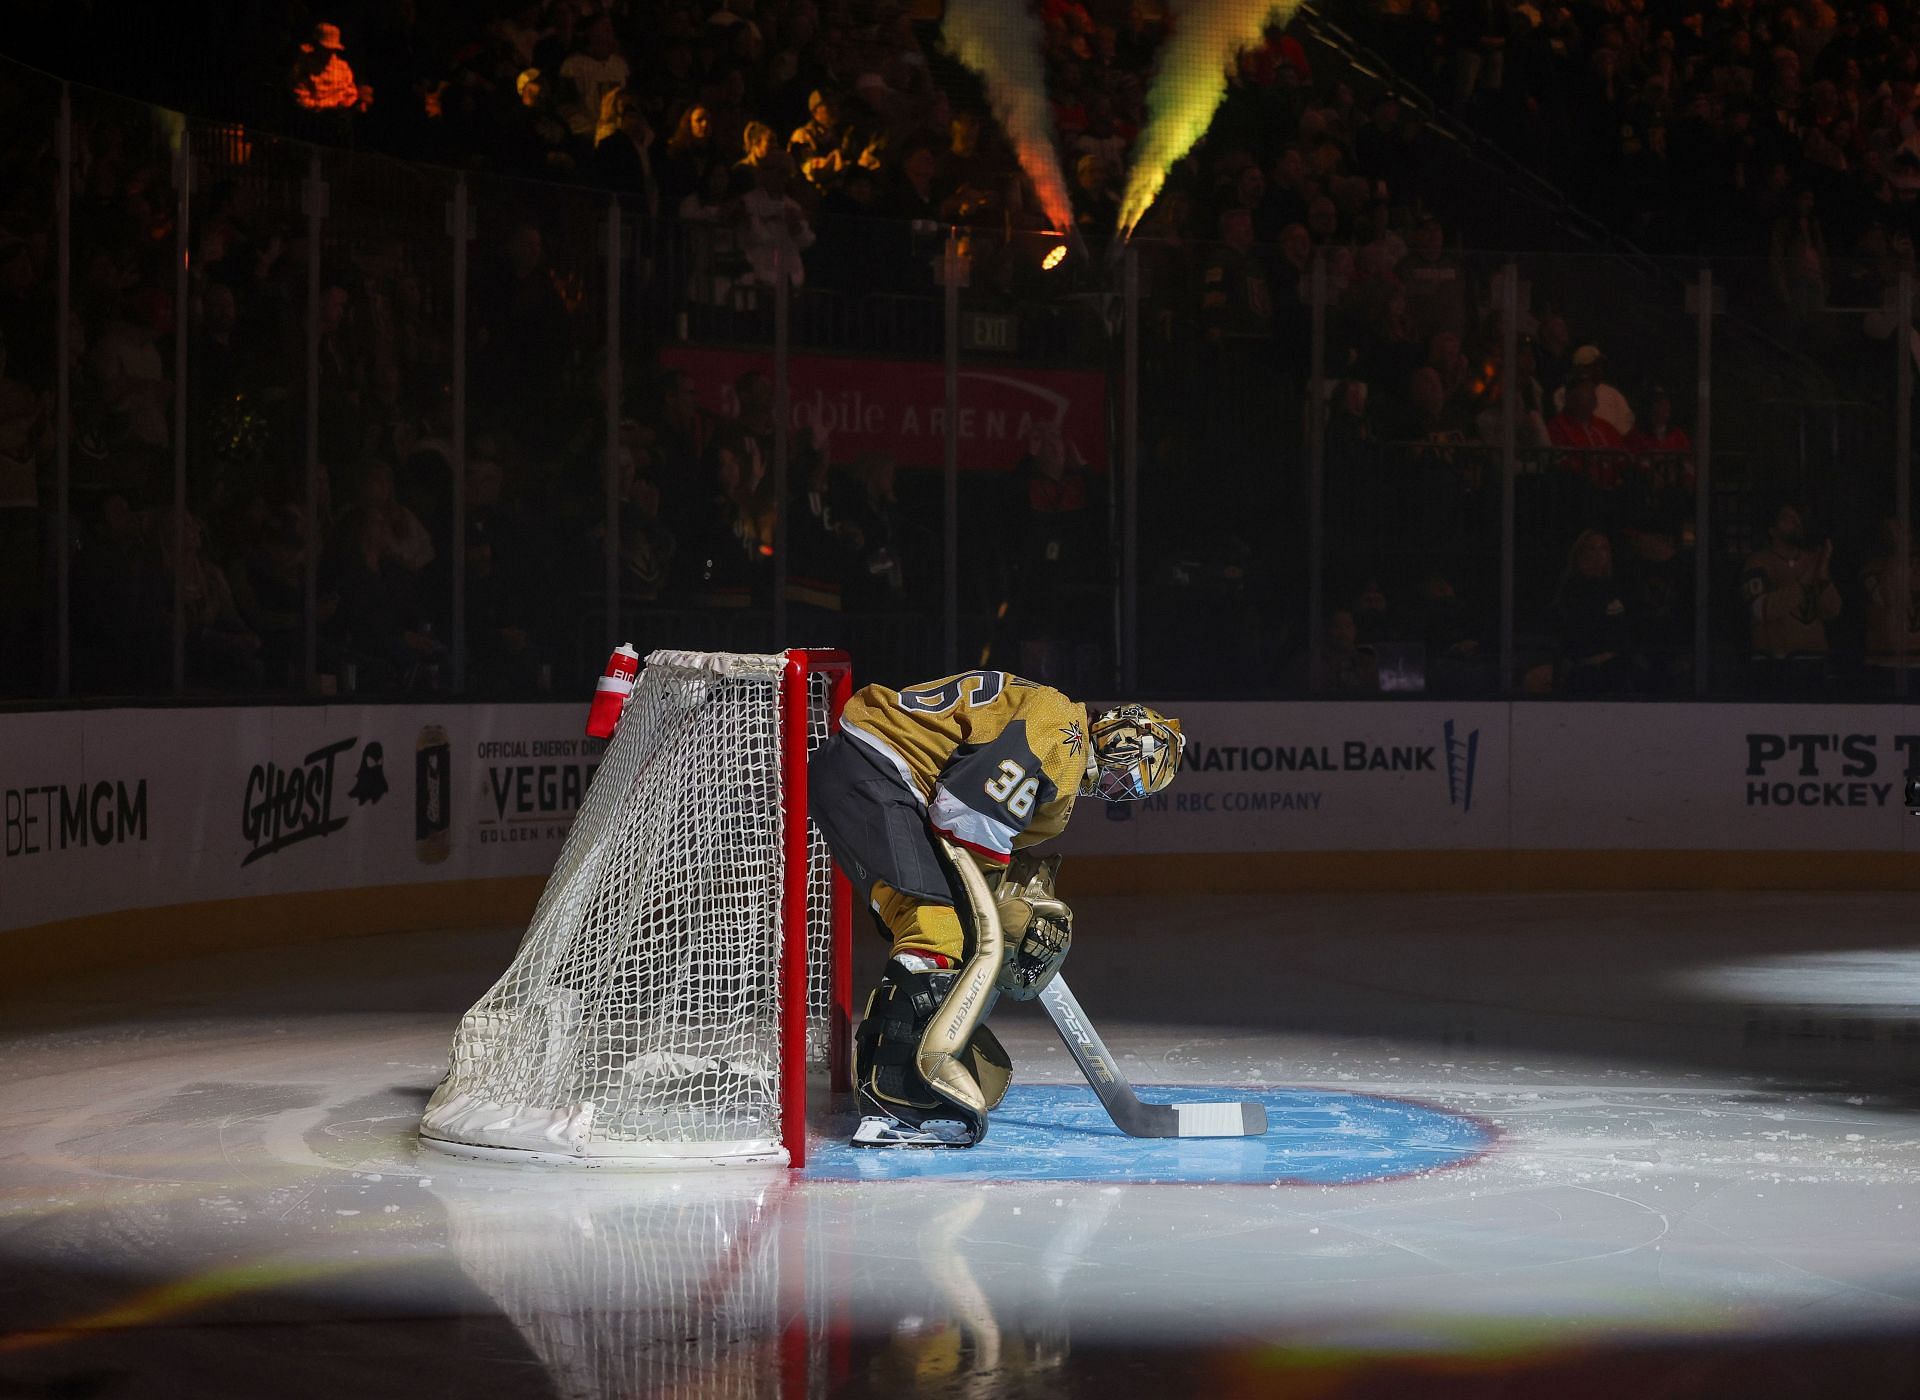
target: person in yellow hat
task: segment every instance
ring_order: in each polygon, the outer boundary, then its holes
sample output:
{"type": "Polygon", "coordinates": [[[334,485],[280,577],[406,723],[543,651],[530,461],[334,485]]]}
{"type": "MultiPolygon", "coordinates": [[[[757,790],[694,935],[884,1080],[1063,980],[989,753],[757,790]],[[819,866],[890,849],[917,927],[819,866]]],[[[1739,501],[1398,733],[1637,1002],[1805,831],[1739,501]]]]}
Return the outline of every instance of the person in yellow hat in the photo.
{"type": "Polygon", "coordinates": [[[854,1140],[858,1146],[970,1146],[985,1134],[986,1110],[998,1103],[1012,1074],[1009,1060],[984,1023],[996,996],[1035,997],[1063,962],[1071,939],[1071,912],[1052,890],[1058,858],[1040,859],[1030,849],[1064,831],[1079,796],[1135,801],[1164,790],[1178,772],[1185,741],[1178,721],[1136,702],[1093,713],[1059,691],[1001,671],[977,670],[901,689],[869,684],[844,707],[841,731],[812,758],[809,785],[811,810],[841,868],[873,910],[893,945],[886,972],[870,997],[856,1047],[856,1080],[863,1118],[854,1140]]]}

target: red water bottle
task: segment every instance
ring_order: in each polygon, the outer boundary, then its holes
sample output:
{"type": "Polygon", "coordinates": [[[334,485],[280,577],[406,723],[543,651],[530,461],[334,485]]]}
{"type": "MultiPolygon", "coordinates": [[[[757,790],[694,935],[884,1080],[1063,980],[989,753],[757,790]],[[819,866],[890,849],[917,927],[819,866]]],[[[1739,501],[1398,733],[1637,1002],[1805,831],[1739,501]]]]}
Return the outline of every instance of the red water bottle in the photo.
{"type": "Polygon", "coordinates": [[[623,644],[614,650],[602,676],[597,682],[586,729],[588,736],[601,739],[610,739],[614,733],[625,703],[631,693],[639,667],[638,654],[631,645],[623,644]]]}

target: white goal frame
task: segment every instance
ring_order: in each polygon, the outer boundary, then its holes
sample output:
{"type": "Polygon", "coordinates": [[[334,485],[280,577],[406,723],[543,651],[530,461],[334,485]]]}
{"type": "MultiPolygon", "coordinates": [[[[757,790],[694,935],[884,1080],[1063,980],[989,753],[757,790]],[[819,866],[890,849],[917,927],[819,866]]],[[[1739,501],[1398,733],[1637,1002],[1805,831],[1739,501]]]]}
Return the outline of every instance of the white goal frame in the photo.
{"type": "MultiPolygon", "coordinates": [[[[445,1076],[422,1117],[422,1145],[461,1156],[547,1166],[669,1170],[729,1166],[805,1166],[810,1073],[834,1093],[851,1091],[851,890],[808,812],[808,756],[835,733],[852,684],[849,658],[835,649],[796,649],[769,655],[655,651],[640,676],[513,963],[459,1023],[445,1076]],[[675,703],[666,689],[689,677],[695,694],[709,678],[756,727],[749,795],[732,797],[733,811],[751,817],[753,855],[773,858],[772,890],[749,877],[749,921],[743,928],[740,904],[704,900],[696,883],[678,943],[719,942],[722,963],[745,966],[748,992],[738,1015],[756,1028],[750,1060],[704,1059],[698,1039],[636,1053],[648,1024],[619,996],[625,982],[580,991],[559,969],[577,946],[599,954],[595,972],[642,961],[641,938],[642,894],[650,863],[644,844],[628,865],[612,871],[595,841],[625,813],[643,813],[641,787],[659,777],[657,761],[689,762],[714,750],[673,731],[627,730],[626,719],[647,703],[657,715],[675,703]],[[744,1135],[685,1123],[698,1115],[677,1100],[655,1111],[644,1093],[613,1088],[647,1082],[662,1064],[683,1082],[723,1080],[746,1109],[729,1099],[726,1108],[762,1126],[744,1135]],[[773,946],[775,970],[759,971],[740,949],[773,946]],[[777,1038],[776,1073],[760,1050],[777,1038]],[[652,1135],[650,1114],[673,1124],[652,1135]],[[608,1030],[630,1032],[609,1051],[608,1030]]],[[[742,856],[719,848],[680,856],[681,862],[739,885],[742,856]]],[[[726,1023],[728,1008],[705,1007],[701,1020],[726,1023]]]]}

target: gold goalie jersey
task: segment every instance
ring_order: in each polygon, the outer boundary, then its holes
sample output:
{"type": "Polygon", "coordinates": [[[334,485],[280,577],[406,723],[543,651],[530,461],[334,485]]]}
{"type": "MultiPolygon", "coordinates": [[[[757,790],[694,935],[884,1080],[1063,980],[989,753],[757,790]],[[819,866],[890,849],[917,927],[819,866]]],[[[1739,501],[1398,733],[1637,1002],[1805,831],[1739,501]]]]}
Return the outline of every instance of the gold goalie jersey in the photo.
{"type": "Polygon", "coordinates": [[[999,671],[977,670],[897,691],[876,684],[865,687],[848,700],[842,719],[844,731],[896,772],[926,808],[931,828],[990,864],[1006,865],[1014,850],[1049,839],[1064,830],[1087,767],[1088,713],[1058,691],[999,671]]]}

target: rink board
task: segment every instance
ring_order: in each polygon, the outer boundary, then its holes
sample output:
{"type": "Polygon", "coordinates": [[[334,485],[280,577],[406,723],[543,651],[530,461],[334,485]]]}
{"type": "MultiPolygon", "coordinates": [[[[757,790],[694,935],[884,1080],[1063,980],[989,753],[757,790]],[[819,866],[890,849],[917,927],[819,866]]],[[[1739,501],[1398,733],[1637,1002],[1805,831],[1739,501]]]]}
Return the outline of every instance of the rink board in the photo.
{"type": "Polygon", "coordinates": [[[991,1119],[988,1137],[971,1149],[856,1149],[841,1137],[812,1143],[806,1179],[843,1181],[913,1180],[934,1177],[985,1180],[1153,1184],[1327,1186],[1372,1183],[1464,1166],[1487,1154],[1497,1141],[1497,1130],[1479,1119],[1408,1100],[1328,1090],[1158,1085],[1141,1094],[1148,1101],[1173,1103],[1246,1099],[1267,1108],[1269,1128],[1261,1137],[1230,1139],[1135,1139],[1119,1132],[1088,1087],[1076,1085],[1016,1085],[991,1119]]]}
{"type": "MultiPolygon", "coordinates": [[[[1920,771],[1920,724],[1905,707],[1424,702],[1244,702],[1179,704],[1190,748],[1176,784],[1144,804],[1085,803],[1062,840],[1068,895],[1301,890],[1748,887],[1846,889],[1920,887],[1920,822],[1905,817],[1901,784],[1920,771]]],[[[305,938],[344,928],[364,932],[524,920],[564,843],[604,747],[580,734],[584,706],[433,704],[48,711],[0,716],[0,930],[46,929],[39,945],[61,966],[305,938]]]]}

